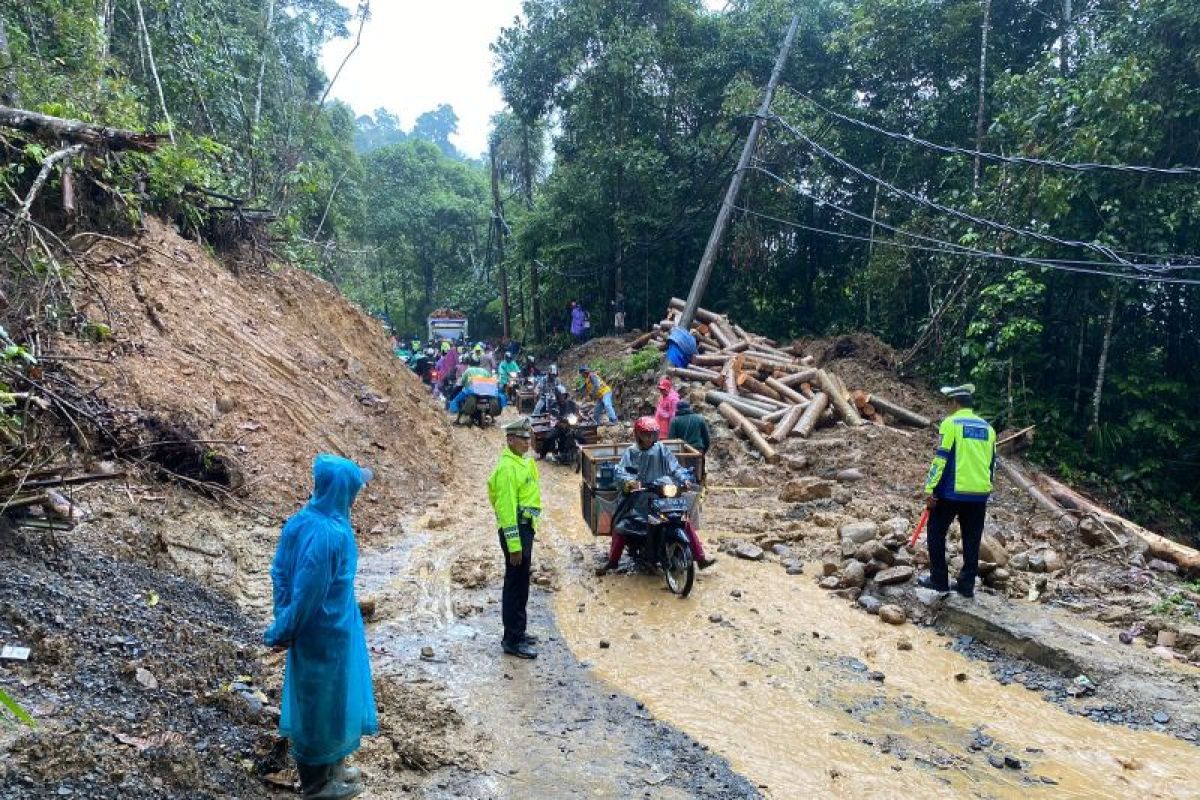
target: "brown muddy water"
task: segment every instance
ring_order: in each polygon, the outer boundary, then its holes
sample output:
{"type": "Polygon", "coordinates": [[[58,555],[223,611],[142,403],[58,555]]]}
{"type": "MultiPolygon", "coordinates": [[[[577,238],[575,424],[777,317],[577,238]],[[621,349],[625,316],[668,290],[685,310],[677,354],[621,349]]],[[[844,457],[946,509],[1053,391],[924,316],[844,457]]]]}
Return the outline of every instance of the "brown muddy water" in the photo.
{"type": "Polygon", "coordinates": [[[549,468],[543,470],[543,495],[549,510],[547,534],[582,547],[587,556],[563,565],[562,587],[553,600],[560,629],[577,656],[593,663],[595,674],[646,704],[649,711],[713,749],[770,797],[865,796],[1052,798],[1200,798],[1200,749],[1160,733],[1100,725],[1073,715],[1018,686],[1001,686],[983,666],[948,649],[947,640],[914,625],[891,627],[818,589],[811,575],[788,576],[774,565],[723,558],[717,567],[701,575],[691,596],[681,601],[666,592],[661,578],[624,573],[596,578],[591,573],[593,555],[608,539],[594,540],[578,514],[578,476],[549,468]],[[1022,769],[995,768],[987,756],[1019,758],[1022,769]],[[903,638],[912,650],[896,647],[903,638]]]}
{"type": "MultiPolygon", "coordinates": [[[[757,790],[767,797],[1199,798],[1200,749],[1160,733],[1099,725],[1043,700],[1039,694],[993,681],[985,665],[952,652],[946,639],[914,625],[891,627],[816,588],[812,575],[788,576],[775,565],[726,558],[699,578],[691,597],[681,600],[667,593],[661,578],[623,573],[596,578],[591,568],[608,539],[594,539],[578,515],[578,474],[552,465],[539,465],[547,515],[535,545],[535,564],[550,573],[555,591],[531,595],[533,630],[548,639],[537,662],[521,662],[497,656],[500,559],[484,486],[503,441],[499,431],[473,432],[456,430],[458,486],[429,514],[408,524],[412,535],[363,555],[360,592],[377,596],[381,621],[371,626],[373,657],[380,673],[408,682],[425,680],[462,717],[463,725],[443,731],[448,762],[461,764],[460,775],[439,783],[376,785],[375,797],[745,797],[757,790]],[[471,590],[460,579],[477,568],[487,573],[471,590]],[[652,720],[665,723],[703,746],[695,746],[652,720]],[[417,655],[424,644],[434,645],[432,660],[417,655]],[[1020,769],[1002,766],[1004,756],[1020,761],[1020,769]],[[464,615],[463,602],[479,607],[464,615]]],[[[713,549],[720,532],[703,532],[713,549]]]]}

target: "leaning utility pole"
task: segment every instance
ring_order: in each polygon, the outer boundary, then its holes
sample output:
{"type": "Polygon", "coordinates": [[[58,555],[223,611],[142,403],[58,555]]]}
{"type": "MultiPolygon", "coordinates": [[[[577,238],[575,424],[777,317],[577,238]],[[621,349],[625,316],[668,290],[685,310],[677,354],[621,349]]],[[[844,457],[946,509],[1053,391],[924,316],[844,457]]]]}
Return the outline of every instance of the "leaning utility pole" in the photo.
{"type": "Polygon", "coordinates": [[[779,82],[799,24],[798,12],[792,19],[769,80],[762,103],[754,120],[742,153],[719,212],[688,296],[679,326],[687,330],[692,323],[711,276],[713,265],[739,193],[741,185],[753,154],[766,116],[769,111],[774,92],[779,82]]]}
{"type": "Polygon", "coordinates": [[[498,172],[496,160],[496,142],[494,137],[489,146],[489,152],[491,179],[491,189],[493,201],[492,222],[497,250],[497,259],[501,298],[502,336],[507,339],[511,334],[509,298],[507,275],[504,259],[504,247],[505,225],[503,219],[503,209],[499,191],[498,172]]]}

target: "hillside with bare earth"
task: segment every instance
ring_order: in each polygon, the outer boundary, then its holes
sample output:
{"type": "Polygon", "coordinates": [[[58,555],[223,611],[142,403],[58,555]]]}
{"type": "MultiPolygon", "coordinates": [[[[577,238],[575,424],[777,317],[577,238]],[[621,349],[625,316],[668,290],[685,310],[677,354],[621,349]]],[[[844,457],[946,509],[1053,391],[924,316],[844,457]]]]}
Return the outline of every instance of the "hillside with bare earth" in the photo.
{"type": "MultiPolygon", "coordinates": [[[[290,268],[239,275],[169,227],[151,219],[135,239],[80,236],[80,266],[89,276],[71,298],[91,337],[60,337],[47,347],[42,383],[76,411],[55,453],[60,472],[119,473],[124,479],[61,488],[76,522],[70,531],[34,528],[50,517],[36,504],[17,515],[3,533],[0,640],[32,648],[28,660],[0,666],[0,685],[23,702],[39,722],[35,732],[5,727],[0,793],[16,797],[98,791],[129,797],[196,796],[254,797],[270,790],[262,777],[286,766],[274,730],[280,662],[261,659],[261,628],[269,617],[271,588],[268,570],[281,522],[305,501],[311,488],[310,466],[315,453],[335,452],[372,467],[378,476],[356,506],[354,520],[365,547],[402,538],[401,515],[441,494],[448,461],[448,426],[420,383],[392,356],[383,327],[318,278],[290,268]]],[[[427,761],[417,737],[404,733],[415,766],[427,761]]],[[[384,710],[385,729],[406,732],[408,721],[384,710]]],[[[403,685],[380,685],[381,697],[412,695],[403,685]]],[[[439,718],[436,698],[420,697],[429,720],[439,718]]]]}

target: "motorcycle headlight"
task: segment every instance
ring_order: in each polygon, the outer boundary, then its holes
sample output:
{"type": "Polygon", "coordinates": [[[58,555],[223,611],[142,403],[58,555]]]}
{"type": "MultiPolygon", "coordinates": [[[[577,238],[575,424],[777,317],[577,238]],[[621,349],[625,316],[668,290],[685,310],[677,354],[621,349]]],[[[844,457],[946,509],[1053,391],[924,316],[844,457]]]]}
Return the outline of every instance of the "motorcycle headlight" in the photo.
{"type": "Polygon", "coordinates": [[[661,493],[664,498],[674,498],[678,493],[678,487],[673,484],[666,484],[661,487],[661,493]]]}
{"type": "Polygon", "coordinates": [[[578,416],[574,414],[571,414],[566,417],[566,419],[571,426],[577,424],[578,420],[578,416]]]}

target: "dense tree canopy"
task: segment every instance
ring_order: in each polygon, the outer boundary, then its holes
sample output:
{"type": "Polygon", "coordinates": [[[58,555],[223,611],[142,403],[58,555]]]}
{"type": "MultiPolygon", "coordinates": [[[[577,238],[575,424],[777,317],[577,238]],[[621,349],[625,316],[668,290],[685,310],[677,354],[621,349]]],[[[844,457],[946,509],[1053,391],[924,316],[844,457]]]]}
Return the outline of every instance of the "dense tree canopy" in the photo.
{"type": "MultiPolygon", "coordinates": [[[[354,36],[370,14],[366,1],[350,12],[335,0],[0,0],[0,93],[10,105],[127,127],[154,127],[173,140],[155,154],[114,158],[100,183],[122,209],[147,204],[203,238],[207,213],[195,186],[233,197],[279,216],[272,233],[279,254],[326,277],[403,333],[417,332],[430,307],[457,304],[482,334],[500,332],[503,283],[515,335],[544,342],[564,326],[566,301],[583,297],[602,331],[617,293],[625,297],[630,325],[657,322],[669,296],[686,293],[790,15],[800,12],[801,28],[704,301],[778,337],[870,330],[896,348],[903,369],[941,380],[975,380],[987,414],[1008,428],[1037,423],[1039,454],[1053,469],[1120,491],[1134,517],[1170,526],[1200,510],[1200,372],[1200,288],[1200,172],[1169,168],[1200,166],[1200,6],[1190,0],[861,0],[732,0],[718,13],[699,0],[525,0],[522,18],[500,32],[494,46],[495,76],[508,108],[494,118],[489,163],[468,162],[453,147],[458,115],[444,104],[404,123],[385,108],[361,115],[333,100],[317,56],[330,38],[354,36]]],[[[13,138],[0,182],[19,195],[45,151],[13,138]]]]}
{"type": "Polygon", "coordinates": [[[975,380],[989,415],[1005,426],[1039,425],[1039,453],[1055,469],[1124,491],[1136,515],[1169,524],[1196,512],[1200,477],[1200,375],[1191,366],[1200,356],[1200,289],[1146,278],[1192,279],[1200,247],[1200,172],[1172,175],[1141,170],[1067,169],[1052,162],[1168,167],[1200,166],[1200,9],[1184,0],[1120,2],[913,0],[735,2],[718,15],[688,1],[527,0],[523,21],[505,30],[496,44],[497,79],[514,114],[524,122],[550,121],[555,131],[553,171],[538,185],[533,209],[515,227],[513,257],[546,263],[543,291],[551,308],[578,294],[601,306],[622,290],[636,324],[656,322],[669,295],[686,293],[742,138],[793,9],[803,20],[766,133],[757,151],[705,302],[780,337],[868,329],[898,348],[904,366],[944,380],[975,380]],[[944,147],[1033,160],[986,158],[944,147]],[[943,148],[907,142],[907,134],[943,148]]]}

